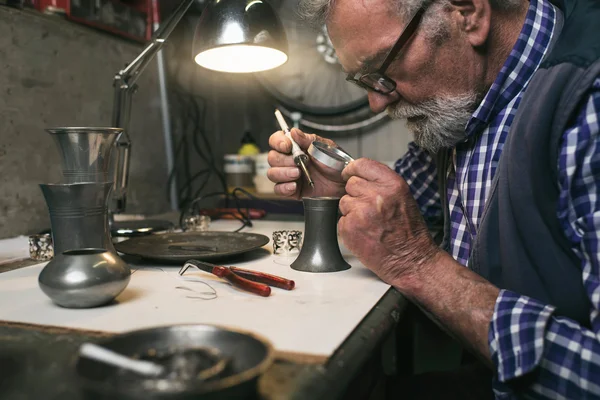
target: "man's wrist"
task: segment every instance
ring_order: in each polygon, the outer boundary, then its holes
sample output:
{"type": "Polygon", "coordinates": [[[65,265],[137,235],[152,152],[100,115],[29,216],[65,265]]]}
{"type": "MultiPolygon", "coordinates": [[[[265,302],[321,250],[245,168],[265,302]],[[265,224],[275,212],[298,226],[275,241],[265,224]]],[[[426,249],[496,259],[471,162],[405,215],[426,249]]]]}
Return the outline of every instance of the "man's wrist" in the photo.
{"type": "Polygon", "coordinates": [[[394,287],[409,298],[417,298],[423,291],[426,287],[430,286],[432,282],[442,279],[443,270],[450,271],[449,264],[457,263],[448,253],[441,249],[435,248],[420,262],[418,268],[414,268],[408,273],[400,276],[391,283],[394,287]]]}

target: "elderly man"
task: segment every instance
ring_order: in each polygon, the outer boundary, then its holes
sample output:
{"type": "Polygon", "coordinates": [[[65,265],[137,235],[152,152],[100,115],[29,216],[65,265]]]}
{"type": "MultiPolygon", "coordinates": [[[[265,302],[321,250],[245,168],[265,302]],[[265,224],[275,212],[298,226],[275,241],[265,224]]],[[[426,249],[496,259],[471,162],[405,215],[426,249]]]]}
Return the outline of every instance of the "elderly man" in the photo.
{"type": "MultiPolygon", "coordinates": [[[[302,10],[318,23],[325,23],[348,80],[366,88],[373,112],[387,111],[394,118],[405,118],[415,140],[394,171],[375,161],[360,158],[346,167],[340,180],[329,180],[313,167],[314,190],[304,183],[289,154],[291,145],[280,131],[272,135],[269,176],[283,196],[341,196],[339,232],[345,245],[369,268],[426,312],[434,321],[457,338],[493,370],[495,398],[577,398],[600,398],[600,3],[596,0],[306,0],[302,10]],[[445,220],[444,241],[440,247],[434,243],[424,221],[445,220]]],[[[314,139],[327,140],[293,129],[294,138],[305,149],[314,139]]]]}

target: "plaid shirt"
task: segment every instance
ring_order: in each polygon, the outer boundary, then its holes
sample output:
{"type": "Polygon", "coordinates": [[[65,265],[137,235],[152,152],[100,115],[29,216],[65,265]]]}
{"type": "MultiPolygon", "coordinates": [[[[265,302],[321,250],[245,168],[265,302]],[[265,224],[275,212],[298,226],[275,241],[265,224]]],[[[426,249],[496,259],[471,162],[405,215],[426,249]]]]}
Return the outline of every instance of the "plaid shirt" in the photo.
{"type": "MultiPolygon", "coordinates": [[[[498,399],[511,399],[516,395],[503,384],[535,370],[536,374],[529,376],[527,385],[518,390],[519,397],[580,399],[600,396],[600,196],[600,76],[591,89],[587,102],[581,106],[578,117],[563,135],[558,163],[560,195],[557,216],[582,264],[582,279],[591,303],[591,331],[568,319],[553,316],[554,307],[506,290],[500,292],[490,326],[489,341],[492,357],[497,369],[494,391],[498,399]]],[[[456,146],[453,153],[453,167],[448,176],[448,198],[451,228],[450,252],[462,265],[467,265],[471,244],[475,237],[505,140],[526,87],[545,55],[554,30],[556,10],[547,0],[531,0],[525,22],[517,42],[492,86],[466,126],[468,140],[456,146]]],[[[397,162],[395,170],[407,180],[426,220],[440,219],[442,215],[437,183],[436,167],[428,153],[411,144],[407,155],[397,162]]]]}

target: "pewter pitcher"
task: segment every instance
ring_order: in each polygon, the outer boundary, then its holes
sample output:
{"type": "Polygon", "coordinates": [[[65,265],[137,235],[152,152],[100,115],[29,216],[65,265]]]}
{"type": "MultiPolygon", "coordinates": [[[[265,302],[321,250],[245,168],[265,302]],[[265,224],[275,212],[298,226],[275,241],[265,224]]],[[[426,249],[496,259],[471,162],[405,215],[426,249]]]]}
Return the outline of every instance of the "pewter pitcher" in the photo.
{"type": "Polygon", "coordinates": [[[350,266],[343,258],[340,251],[337,236],[338,207],[340,198],[328,197],[318,197],[314,198],[303,198],[305,223],[304,240],[299,256],[291,265],[292,269],[308,272],[333,272],[342,271],[350,268],[350,266]]]}
{"type": "Polygon", "coordinates": [[[107,207],[108,197],[112,188],[112,182],[102,183],[40,184],[49,210],[54,249],[54,254],[58,255],[67,250],[94,248],[106,249],[118,257],[111,239],[108,223],[108,212],[107,207]]]}

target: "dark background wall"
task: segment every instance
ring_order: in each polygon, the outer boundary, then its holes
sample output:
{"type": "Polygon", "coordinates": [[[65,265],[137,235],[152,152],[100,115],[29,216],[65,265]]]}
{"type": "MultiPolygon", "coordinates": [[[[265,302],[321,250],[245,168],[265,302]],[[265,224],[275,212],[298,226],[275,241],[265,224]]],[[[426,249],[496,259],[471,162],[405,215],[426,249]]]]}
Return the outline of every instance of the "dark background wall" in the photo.
{"type": "MultiPolygon", "coordinates": [[[[46,229],[49,224],[46,207],[38,183],[60,182],[59,157],[55,145],[44,129],[57,126],[110,126],[112,110],[112,75],[123,66],[124,61],[132,59],[141,50],[139,46],[112,36],[69,23],[56,16],[46,16],[30,11],[21,11],[0,7],[0,238],[46,229]]],[[[168,203],[161,189],[167,180],[161,125],[156,68],[154,63],[140,81],[139,100],[133,105],[131,135],[136,144],[132,154],[130,204],[131,211],[142,213],[154,213],[166,210],[168,203]]]]}

